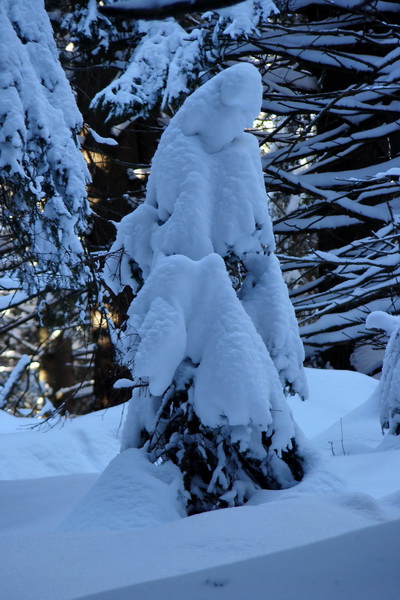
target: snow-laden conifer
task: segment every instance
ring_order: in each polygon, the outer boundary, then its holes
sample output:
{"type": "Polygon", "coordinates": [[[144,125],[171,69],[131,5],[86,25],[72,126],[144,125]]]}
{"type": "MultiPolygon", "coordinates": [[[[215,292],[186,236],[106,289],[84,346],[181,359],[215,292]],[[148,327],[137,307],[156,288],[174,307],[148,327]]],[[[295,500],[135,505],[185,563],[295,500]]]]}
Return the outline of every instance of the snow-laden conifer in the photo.
{"type": "Polygon", "coordinates": [[[264,86],[263,112],[265,121],[263,165],[267,187],[279,209],[274,216],[282,267],[293,285],[292,299],[301,324],[300,329],[308,355],[341,368],[350,366],[372,373],[374,366],[363,361],[365,342],[373,336],[364,327],[365,316],[373,310],[399,311],[398,282],[400,272],[397,240],[399,204],[398,182],[399,128],[399,21],[400,3],[357,0],[278,0],[274,3],[280,12],[269,18],[273,5],[267,0],[256,2],[249,1],[192,19],[141,24],[141,39],[127,60],[118,77],[96,95],[95,104],[111,118],[121,121],[149,114],[160,106],[169,114],[196,83],[207,79],[214,72],[247,56],[252,58],[262,74],[264,86]]]}
{"type": "Polygon", "coordinates": [[[145,202],[121,222],[105,271],[106,284],[116,294],[128,285],[135,295],[122,330],[114,332],[122,361],[130,367],[135,388],[130,404],[123,447],[146,447],[152,462],[170,460],[179,466],[184,476],[189,512],[198,512],[216,507],[243,503],[254,487],[275,488],[292,486],[302,476],[302,463],[296,443],[296,431],[284,394],[286,386],[305,396],[306,386],[302,369],[302,350],[292,309],[274,254],[274,243],[256,138],[242,130],[250,126],[260,110],[261,78],[253,65],[239,64],[219,74],[188,98],[163,135],[153,161],[145,202]]]}
{"type": "Polygon", "coordinates": [[[22,255],[18,273],[31,288],[80,287],[87,277],[82,264],[83,252],[79,236],[85,230],[88,211],[85,185],[88,179],[86,166],[78,147],[77,134],[81,126],[81,119],[72,91],[59,61],[50,23],[41,0],[5,0],[0,7],[0,154],[2,217],[4,226],[11,229],[15,236],[18,254],[22,255]]]}
{"type": "MultiPolygon", "coordinates": [[[[104,110],[105,118],[120,121],[129,118],[147,117],[156,108],[168,109],[171,105],[176,109],[201,79],[208,79],[226,52],[241,44],[252,34],[258,37],[258,26],[277,10],[273,0],[249,0],[236,5],[198,15],[194,19],[182,20],[169,19],[158,21],[128,20],[131,30],[135,34],[136,44],[122,62],[119,54],[117,63],[121,70],[117,77],[94,96],[91,108],[104,110]]],[[[202,10],[193,5],[192,12],[202,10]]],[[[157,11],[152,10],[157,19],[157,11]]]]}

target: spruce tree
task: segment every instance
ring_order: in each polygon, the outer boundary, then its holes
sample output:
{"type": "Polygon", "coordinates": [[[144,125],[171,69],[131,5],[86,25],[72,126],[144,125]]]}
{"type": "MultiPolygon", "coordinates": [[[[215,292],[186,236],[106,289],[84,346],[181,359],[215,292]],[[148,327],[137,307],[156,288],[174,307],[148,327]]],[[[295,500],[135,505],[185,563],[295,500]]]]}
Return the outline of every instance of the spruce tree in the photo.
{"type": "Polygon", "coordinates": [[[1,264],[0,268],[2,356],[2,375],[4,407],[14,411],[29,408],[47,411],[46,398],[50,396],[56,406],[57,391],[64,387],[63,400],[71,397],[65,388],[74,387],[71,329],[75,338],[82,338],[77,329],[81,323],[88,292],[93,287],[93,274],[90,268],[82,239],[88,225],[89,210],[86,191],[89,174],[79,146],[78,135],[83,124],[71,87],[60,63],[49,18],[41,0],[5,0],[0,6],[0,196],[1,264]],[[11,372],[9,382],[3,379],[11,372]]]}
{"type": "Polygon", "coordinates": [[[126,71],[96,96],[96,104],[114,117],[125,106],[140,114],[152,107],[161,106],[166,112],[173,111],[192,87],[230,64],[250,58],[262,73],[264,87],[263,112],[264,130],[258,133],[263,149],[263,165],[268,193],[278,206],[273,229],[278,236],[281,265],[292,285],[291,296],[301,324],[300,331],[309,357],[321,364],[372,372],[376,365],[369,360],[366,348],[373,335],[364,325],[366,315],[373,310],[384,310],[396,314],[399,309],[398,281],[399,277],[398,228],[399,82],[398,53],[400,4],[396,1],[358,0],[277,0],[278,13],[267,0],[260,3],[246,2],[219,12],[173,22],[142,25],[143,34],[126,71]],[[155,47],[166,49],[162,61],[153,60],[155,47]]]}
{"type": "Polygon", "coordinates": [[[259,113],[262,89],[258,70],[250,64],[239,64],[217,75],[189,97],[167,127],[154,158],[145,202],[121,221],[104,273],[106,284],[116,295],[127,285],[134,295],[125,324],[112,333],[122,362],[131,369],[133,390],[124,436],[123,448],[144,446],[151,462],[173,461],[183,474],[189,514],[226,506],[241,505],[256,488],[275,489],[292,486],[302,477],[303,467],[294,424],[285,397],[285,391],[296,391],[306,396],[306,385],[302,368],[303,352],[292,307],[277,264],[257,140],[243,129],[250,126],[259,113]]]}
{"type": "Polygon", "coordinates": [[[84,159],[79,149],[77,136],[82,124],[69,83],[60,64],[48,16],[40,0],[10,2],[6,0],[2,5],[0,15],[1,38],[0,67],[2,86],[0,110],[0,168],[1,218],[5,231],[12,231],[17,259],[15,273],[30,291],[85,288],[89,273],[84,264],[84,254],[80,237],[87,226],[88,209],[86,187],[89,177],[84,159]]]}

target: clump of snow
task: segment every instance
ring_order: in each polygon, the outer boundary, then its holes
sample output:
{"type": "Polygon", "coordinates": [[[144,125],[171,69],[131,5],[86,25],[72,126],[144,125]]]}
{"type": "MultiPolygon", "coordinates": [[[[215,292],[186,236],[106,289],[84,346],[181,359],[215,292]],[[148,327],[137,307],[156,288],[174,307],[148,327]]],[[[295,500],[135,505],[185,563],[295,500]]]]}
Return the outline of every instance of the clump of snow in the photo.
{"type": "Polygon", "coordinates": [[[384,331],[389,335],[396,329],[400,326],[400,317],[389,314],[383,311],[374,311],[367,316],[366,323],[366,327],[369,329],[374,329],[384,331]]]}
{"type": "Polygon", "coordinates": [[[11,391],[13,387],[18,380],[21,374],[26,368],[30,364],[31,359],[27,354],[23,354],[19,359],[16,365],[13,369],[6,382],[4,386],[0,386],[0,409],[4,407],[7,401],[7,397],[11,391]]]}
{"type": "Polygon", "coordinates": [[[393,435],[400,435],[400,317],[390,315],[381,311],[377,311],[370,314],[367,319],[366,326],[369,328],[384,330],[390,336],[387,345],[383,362],[382,372],[376,394],[379,399],[381,412],[381,421],[382,429],[393,435]]]}
{"type": "Polygon", "coordinates": [[[244,260],[248,273],[239,295],[246,310],[264,341],[277,370],[283,387],[288,386],[290,393],[297,392],[303,399],[308,397],[308,387],[303,367],[304,355],[304,349],[300,338],[297,320],[294,312],[288,305],[288,293],[286,284],[283,278],[278,259],[273,253],[266,255],[251,255],[244,260]]]}
{"type": "Polygon", "coordinates": [[[278,12],[276,6],[272,0],[260,0],[256,2],[248,0],[222,9],[217,11],[220,17],[218,25],[225,35],[229,35],[233,39],[243,35],[253,34],[257,32],[257,26],[260,20],[265,20],[273,13],[278,12]]]}
{"type": "Polygon", "coordinates": [[[180,127],[183,134],[187,136],[198,135],[207,153],[221,152],[222,148],[238,137],[242,135],[244,128],[251,127],[261,110],[262,92],[262,83],[258,70],[248,63],[238,64],[219,76],[212,79],[200,88],[186,100],[183,109],[179,111],[179,117],[175,121],[175,127],[180,127]]]}
{"type": "Polygon", "coordinates": [[[143,450],[129,449],[123,452],[113,459],[87,494],[60,526],[61,531],[97,530],[126,530],[152,526],[178,519],[185,515],[184,503],[178,499],[183,489],[181,473],[177,467],[171,463],[160,465],[151,464],[143,450]]]}
{"type": "MultiPolygon", "coordinates": [[[[193,261],[183,256],[172,256],[159,261],[129,309],[130,327],[137,332],[139,340],[137,347],[126,346],[125,355],[127,363],[131,363],[133,377],[138,380],[148,377],[150,394],[161,397],[174,378],[180,389],[192,377],[194,384],[190,399],[202,423],[209,427],[217,427],[227,424],[233,426],[232,434],[243,450],[251,450],[262,457],[265,453],[261,446],[261,431],[268,432],[273,425],[272,410],[280,411],[274,420],[282,418],[282,428],[277,427],[271,446],[281,452],[295,433],[288,408],[282,396],[277,373],[267,350],[249,317],[237,299],[222,259],[217,254],[211,254],[199,261],[193,261]],[[180,374],[178,368],[185,357],[194,365],[189,375],[183,368],[180,374]],[[275,443],[280,437],[282,444],[275,443]]],[[[145,423],[138,419],[135,429],[140,429],[145,423]]],[[[153,419],[157,414],[157,407],[154,407],[153,419]]],[[[127,431],[130,440],[133,431],[127,431]]]]}
{"type": "Polygon", "coordinates": [[[94,130],[92,128],[88,128],[92,136],[97,143],[114,146],[118,145],[118,141],[113,138],[108,137],[104,137],[100,135],[94,130]]]}

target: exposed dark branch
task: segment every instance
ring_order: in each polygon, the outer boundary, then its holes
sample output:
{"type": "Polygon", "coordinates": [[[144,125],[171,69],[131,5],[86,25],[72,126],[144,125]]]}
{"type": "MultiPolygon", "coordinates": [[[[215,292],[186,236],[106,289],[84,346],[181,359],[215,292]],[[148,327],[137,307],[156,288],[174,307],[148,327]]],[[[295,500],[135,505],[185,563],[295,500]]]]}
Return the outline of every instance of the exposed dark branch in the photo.
{"type": "Polygon", "coordinates": [[[171,0],[171,3],[167,0],[127,0],[127,1],[105,6],[98,6],[99,12],[108,16],[114,16],[121,15],[132,19],[159,20],[171,17],[179,18],[183,16],[187,13],[213,11],[240,3],[244,0],[171,0]]]}

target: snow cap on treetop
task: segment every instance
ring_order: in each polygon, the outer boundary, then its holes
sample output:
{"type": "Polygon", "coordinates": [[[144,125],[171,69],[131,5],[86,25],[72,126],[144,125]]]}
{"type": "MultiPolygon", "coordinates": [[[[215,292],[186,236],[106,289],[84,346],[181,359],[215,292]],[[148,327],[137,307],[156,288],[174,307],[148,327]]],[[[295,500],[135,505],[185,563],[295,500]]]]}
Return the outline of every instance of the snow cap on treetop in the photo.
{"type": "Polygon", "coordinates": [[[239,63],[220,73],[208,81],[191,96],[187,98],[183,107],[184,115],[181,108],[181,128],[185,136],[199,135],[208,152],[219,152],[222,147],[231,142],[240,135],[246,127],[251,127],[261,110],[262,92],[262,83],[260,74],[254,65],[247,63],[239,63]]]}
{"type": "Polygon", "coordinates": [[[400,317],[392,315],[382,311],[374,311],[368,315],[366,321],[366,325],[367,329],[372,329],[385,331],[386,334],[389,335],[396,329],[400,327],[400,317]]]}

